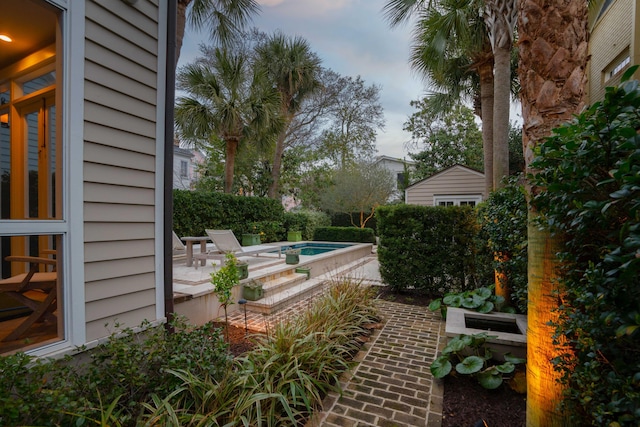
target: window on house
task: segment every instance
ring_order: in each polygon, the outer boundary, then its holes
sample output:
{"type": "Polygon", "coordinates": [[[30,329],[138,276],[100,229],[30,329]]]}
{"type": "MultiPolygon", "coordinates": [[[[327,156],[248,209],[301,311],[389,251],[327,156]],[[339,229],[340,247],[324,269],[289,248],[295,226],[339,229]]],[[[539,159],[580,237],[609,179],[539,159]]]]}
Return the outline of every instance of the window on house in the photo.
{"type": "Polygon", "coordinates": [[[630,65],[631,61],[630,56],[627,49],[625,53],[618,57],[607,66],[604,73],[604,81],[607,82],[620,74],[630,65]]]}
{"type": "Polygon", "coordinates": [[[62,130],[59,124],[59,114],[62,97],[61,92],[62,61],[58,60],[62,51],[60,40],[62,13],[45,0],[33,0],[26,2],[9,2],[3,12],[12,18],[7,29],[0,27],[0,32],[11,31],[12,42],[0,41],[0,353],[35,348],[64,338],[62,292],[62,245],[66,229],[62,204],[62,130]]]}
{"type": "Polygon", "coordinates": [[[482,195],[457,195],[453,196],[443,195],[434,195],[434,206],[469,206],[473,207],[482,201],[482,195]]]}
{"type": "Polygon", "coordinates": [[[180,177],[183,178],[188,178],[188,162],[184,160],[181,160],[180,165],[180,177]]]}

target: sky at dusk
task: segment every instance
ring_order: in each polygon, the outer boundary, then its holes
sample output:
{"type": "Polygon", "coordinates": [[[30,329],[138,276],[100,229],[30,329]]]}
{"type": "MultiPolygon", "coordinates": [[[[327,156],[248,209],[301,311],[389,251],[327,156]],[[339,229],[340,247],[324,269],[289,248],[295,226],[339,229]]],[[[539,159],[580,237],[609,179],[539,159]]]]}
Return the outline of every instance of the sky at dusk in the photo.
{"type": "MultiPolygon", "coordinates": [[[[425,93],[420,77],[411,71],[408,63],[411,27],[407,26],[391,29],[384,19],[382,9],[387,0],[258,0],[262,7],[262,12],[254,18],[252,25],[269,34],[279,29],[286,35],[303,37],[322,60],[322,65],[335,71],[344,76],[361,76],[367,85],[375,84],[381,87],[380,102],[383,108],[386,122],[385,129],[378,132],[377,143],[378,154],[401,158],[408,157],[404,145],[410,138],[410,134],[402,130],[403,124],[415,110],[408,104],[411,100],[420,98],[425,93]]],[[[199,34],[187,27],[178,67],[190,62],[199,55],[198,44],[209,43],[207,35],[199,34]]]]}

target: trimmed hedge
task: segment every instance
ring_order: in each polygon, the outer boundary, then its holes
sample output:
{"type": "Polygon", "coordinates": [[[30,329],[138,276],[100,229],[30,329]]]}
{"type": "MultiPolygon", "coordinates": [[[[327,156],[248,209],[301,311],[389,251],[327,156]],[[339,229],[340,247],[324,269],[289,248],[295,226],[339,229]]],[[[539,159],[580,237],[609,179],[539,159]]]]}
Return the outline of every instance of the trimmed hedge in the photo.
{"type": "Polygon", "coordinates": [[[315,229],[313,237],[313,240],[320,241],[346,242],[375,243],[375,237],[373,229],[369,228],[345,227],[320,227],[315,229]]]}
{"type": "Polygon", "coordinates": [[[486,249],[477,238],[479,227],[474,209],[467,207],[432,207],[411,205],[381,206],[376,212],[379,237],[378,255],[382,279],[396,291],[411,289],[421,290],[438,297],[450,292],[460,292],[477,288],[491,278],[486,267],[491,265],[491,259],[486,249]]]}
{"type": "Polygon", "coordinates": [[[182,190],[173,190],[174,200],[173,229],[180,236],[205,236],[205,229],[231,229],[240,241],[242,233],[262,233],[262,242],[285,241],[284,210],[280,201],[268,198],[258,197],[248,197],[212,192],[206,192],[182,190]]]}

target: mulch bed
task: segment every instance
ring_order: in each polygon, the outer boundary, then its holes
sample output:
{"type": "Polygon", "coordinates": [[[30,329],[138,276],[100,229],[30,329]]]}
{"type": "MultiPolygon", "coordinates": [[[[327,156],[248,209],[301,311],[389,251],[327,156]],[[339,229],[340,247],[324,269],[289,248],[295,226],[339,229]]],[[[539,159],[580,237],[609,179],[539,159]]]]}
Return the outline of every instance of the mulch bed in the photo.
{"type": "MultiPolygon", "coordinates": [[[[475,379],[464,376],[454,377],[450,375],[444,378],[443,415],[442,427],[519,427],[525,425],[526,407],[526,395],[515,392],[505,382],[498,389],[488,390],[479,385],[475,379]]],[[[421,293],[406,291],[399,293],[394,293],[385,288],[381,288],[377,297],[394,302],[427,307],[433,298],[429,295],[421,293]]]]}

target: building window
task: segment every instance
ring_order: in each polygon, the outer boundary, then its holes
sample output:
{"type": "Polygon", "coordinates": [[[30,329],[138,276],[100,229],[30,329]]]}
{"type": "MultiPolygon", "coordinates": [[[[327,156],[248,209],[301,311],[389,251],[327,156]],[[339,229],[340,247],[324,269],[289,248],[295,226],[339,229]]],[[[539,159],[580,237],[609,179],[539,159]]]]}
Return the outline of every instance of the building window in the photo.
{"type": "Polygon", "coordinates": [[[26,2],[8,2],[3,13],[11,16],[10,35],[12,42],[0,41],[0,353],[19,350],[26,350],[64,339],[61,268],[63,257],[63,242],[66,230],[62,205],[62,131],[59,121],[62,73],[60,57],[62,47],[59,38],[62,22],[62,12],[44,0],[26,2]]]}
{"type": "Polygon", "coordinates": [[[607,82],[622,73],[624,69],[625,69],[630,65],[631,61],[630,56],[628,50],[622,56],[617,58],[606,68],[604,81],[607,82]]]}
{"type": "Polygon", "coordinates": [[[184,160],[181,160],[180,163],[180,177],[183,178],[188,178],[188,162],[184,160]]]}
{"type": "Polygon", "coordinates": [[[457,195],[453,196],[445,195],[434,195],[434,206],[469,206],[474,207],[483,200],[481,195],[457,195]]]}

